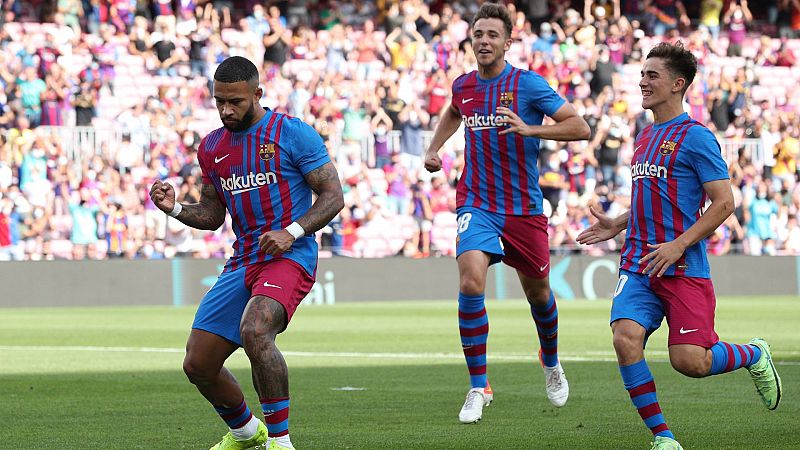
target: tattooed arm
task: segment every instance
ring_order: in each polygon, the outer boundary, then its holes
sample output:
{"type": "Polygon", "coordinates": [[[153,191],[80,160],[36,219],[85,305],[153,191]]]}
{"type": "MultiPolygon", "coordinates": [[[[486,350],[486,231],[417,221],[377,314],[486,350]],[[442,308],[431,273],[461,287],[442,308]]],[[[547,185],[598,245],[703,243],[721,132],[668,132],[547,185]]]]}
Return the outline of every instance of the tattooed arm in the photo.
{"type": "Polygon", "coordinates": [[[318,197],[306,214],[299,218],[297,221],[308,234],[318,231],[329,223],[343,208],[344,204],[342,188],[337,171],[333,163],[329,162],[305,175],[305,180],[318,197]]]}
{"type": "MultiPolygon", "coordinates": [[[[329,162],[308,173],[304,177],[307,183],[318,196],[316,200],[308,211],[296,221],[303,229],[306,234],[311,234],[319,230],[329,223],[344,206],[342,187],[334,164],[329,162]]],[[[295,239],[286,229],[269,231],[261,235],[259,239],[259,247],[269,255],[277,255],[288,251],[295,239]]]]}
{"type": "MultiPolygon", "coordinates": [[[[176,218],[183,223],[194,228],[208,230],[217,230],[225,221],[226,207],[220,200],[213,185],[203,183],[201,191],[201,197],[199,203],[182,204],[182,209],[176,218]]],[[[162,211],[168,214],[172,211],[176,203],[175,190],[170,184],[156,181],[151,188],[150,196],[155,205],[162,211]]]]}

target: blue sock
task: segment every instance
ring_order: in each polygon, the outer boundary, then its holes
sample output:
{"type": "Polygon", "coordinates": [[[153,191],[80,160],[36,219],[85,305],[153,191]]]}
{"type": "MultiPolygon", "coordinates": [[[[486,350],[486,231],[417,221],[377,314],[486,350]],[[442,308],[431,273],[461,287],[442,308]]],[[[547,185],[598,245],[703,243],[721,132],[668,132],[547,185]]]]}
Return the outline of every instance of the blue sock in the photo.
{"type": "Polygon", "coordinates": [[[289,434],[289,415],[290,399],[287,397],[280,398],[260,398],[260,402],[262,407],[262,411],[265,417],[265,423],[268,429],[268,437],[279,437],[289,434]]]}
{"type": "Polygon", "coordinates": [[[238,406],[230,408],[218,407],[214,407],[217,412],[226,423],[230,429],[235,429],[240,428],[249,422],[252,417],[252,413],[243,398],[238,406]]]}
{"type": "Polygon", "coordinates": [[[731,344],[720,341],[711,347],[713,357],[712,364],[709,375],[714,375],[729,372],[744,367],[748,367],[761,358],[761,349],[754,345],[747,344],[743,345],[735,344],[731,344]]]}
{"type": "Polygon", "coordinates": [[[489,323],[484,303],[485,295],[469,296],[459,293],[458,301],[459,305],[459,328],[462,346],[470,376],[471,388],[485,388],[487,384],[486,344],[488,337],[489,323]]]}
{"type": "Polygon", "coordinates": [[[545,307],[537,308],[531,305],[530,310],[536,326],[540,344],[542,364],[547,367],[555,367],[558,363],[558,356],[557,352],[558,346],[558,311],[554,296],[551,289],[548,303],[545,307]]]}
{"type": "Polygon", "coordinates": [[[654,436],[662,436],[674,439],[674,436],[667,426],[659,404],[657,398],[654,380],[645,359],[631,365],[619,367],[625,387],[632,401],[644,423],[651,431],[654,436]]]}

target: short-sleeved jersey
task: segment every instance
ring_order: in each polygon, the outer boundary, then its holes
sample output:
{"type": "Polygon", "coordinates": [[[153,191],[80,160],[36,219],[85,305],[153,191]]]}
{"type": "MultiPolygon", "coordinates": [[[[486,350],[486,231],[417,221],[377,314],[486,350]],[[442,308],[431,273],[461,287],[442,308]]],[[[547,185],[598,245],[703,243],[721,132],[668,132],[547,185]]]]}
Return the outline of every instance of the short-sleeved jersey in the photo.
{"type": "MultiPolygon", "coordinates": [[[[651,251],[646,245],[673,241],[698,221],[707,198],[702,185],[707,182],[729,178],[727,166],[722,156],[719,144],[712,132],[685,113],[667,122],[648,126],[640,132],[635,141],[635,149],[631,164],[632,185],[631,204],[626,240],[621,251],[621,269],[641,273],[647,264],[639,264],[640,259],[651,251]]],[[[679,260],[666,271],[665,275],[710,278],[710,270],[703,239],[686,250],[679,260]]]]}
{"type": "MultiPolygon", "coordinates": [[[[212,184],[231,216],[233,229],[237,238],[233,246],[234,254],[225,265],[224,272],[273,258],[259,249],[258,239],[265,232],[284,228],[306,213],[312,204],[312,191],[303,176],[331,161],[320,135],[301,120],[267,109],[263,119],[242,132],[231,132],[222,127],[210,133],[201,141],[198,156],[204,183],[212,184]]],[[[290,251],[281,256],[297,261],[310,275],[315,272],[317,260],[317,245],[313,236],[304,236],[295,241],[290,251]]]]}
{"type": "Polygon", "coordinates": [[[538,182],[539,173],[537,164],[540,139],[532,137],[523,137],[513,132],[502,136],[497,133],[506,127],[496,124],[496,107],[506,106],[517,114],[528,125],[541,125],[545,115],[552,116],[564,104],[564,100],[536,73],[516,68],[507,63],[501,75],[491,79],[481,79],[476,71],[465,74],[456,79],[452,88],[452,105],[460,114],[465,126],[465,166],[457,187],[457,207],[468,206],[508,215],[537,215],[542,213],[542,195],[538,182]]]}

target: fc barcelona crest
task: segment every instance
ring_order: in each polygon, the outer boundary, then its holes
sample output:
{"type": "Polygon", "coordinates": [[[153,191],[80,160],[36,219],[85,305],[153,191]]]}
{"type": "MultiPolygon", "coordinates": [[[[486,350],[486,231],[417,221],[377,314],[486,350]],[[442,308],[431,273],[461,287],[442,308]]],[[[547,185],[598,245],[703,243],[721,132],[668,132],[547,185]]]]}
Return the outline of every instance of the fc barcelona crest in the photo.
{"type": "Polygon", "coordinates": [[[499,101],[503,107],[508,107],[512,104],[514,99],[513,92],[502,92],[500,95],[499,101]]]}
{"type": "Polygon", "coordinates": [[[259,157],[264,160],[267,161],[271,160],[275,155],[276,151],[274,143],[266,143],[260,145],[259,152],[259,157]]]}
{"type": "Polygon", "coordinates": [[[671,155],[674,151],[676,147],[677,143],[673,141],[671,141],[665,140],[660,147],[659,152],[663,155],[671,155]]]}

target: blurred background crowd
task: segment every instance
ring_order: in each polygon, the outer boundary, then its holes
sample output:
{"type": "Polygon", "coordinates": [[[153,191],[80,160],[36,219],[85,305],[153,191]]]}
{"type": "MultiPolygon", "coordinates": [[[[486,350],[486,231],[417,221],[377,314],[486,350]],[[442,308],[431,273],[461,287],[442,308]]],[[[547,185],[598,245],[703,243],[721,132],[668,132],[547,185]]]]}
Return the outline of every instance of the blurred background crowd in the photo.
{"type": "MultiPolygon", "coordinates": [[[[443,149],[444,171],[428,175],[421,160],[442,109],[449,104],[451,81],[476,67],[469,39],[469,21],[482,2],[402,0],[305,1],[101,0],[0,0],[0,260],[208,257],[227,257],[234,237],[229,224],[213,232],[194,231],[156,209],[147,196],[150,184],[157,179],[172,182],[184,203],[198,201],[201,179],[195,155],[202,136],[221,125],[210,94],[212,73],[226,56],[246,56],[262,68],[263,105],[301,118],[319,130],[339,168],[347,207],[319,236],[323,253],[358,257],[454,255],[455,245],[455,187],[463,162],[463,132],[459,130],[443,149]]],[[[591,140],[566,144],[543,141],[539,165],[553,252],[602,254],[619,249],[620,240],[589,247],[577,247],[574,237],[589,224],[589,205],[615,215],[629,207],[631,180],[629,165],[635,135],[653,119],[640,107],[639,72],[646,53],[656,42],[682,40],[697,56],[701,68],[686,97],[686,110],[716,133],[729,166],[737,212],[707,240],[710,254],[800,254],[798,164],[800,153],[800,0],[761,1],[752,5],[745,0],[529,0],[506,3],[514,17],[513,44],[507,58],[513,65],[539,73],[582,114],[592,128],[591,140]]]]}

